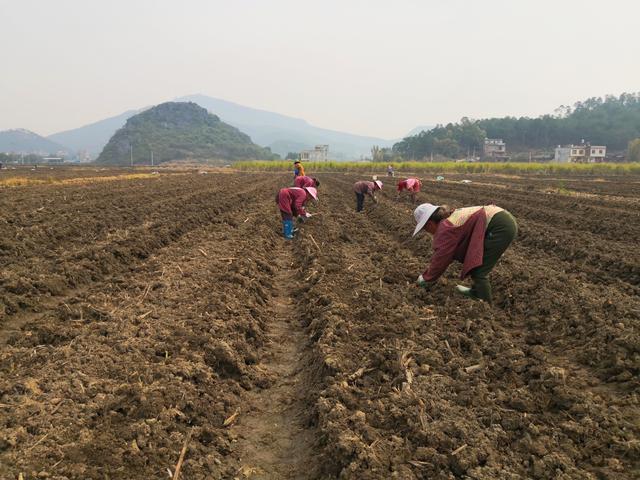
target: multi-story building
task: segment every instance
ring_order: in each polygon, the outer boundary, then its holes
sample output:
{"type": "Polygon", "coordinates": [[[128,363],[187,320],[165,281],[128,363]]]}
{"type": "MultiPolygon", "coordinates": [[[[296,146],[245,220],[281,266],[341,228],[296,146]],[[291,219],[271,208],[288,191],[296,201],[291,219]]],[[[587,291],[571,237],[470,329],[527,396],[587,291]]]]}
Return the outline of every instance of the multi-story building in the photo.
{"type": "Polygon", "coordinates": [[[305,150],[300,153],[300,160],[307,161],[328,161],[328,151],[329,145],[316,145],[313,150],[305,150]]]}
{"type": "Polygon", "coordinates": [[[589,154],[588,161],[592,163],[599,163],[604,161],[606,156],[606,146],[593,146],[589,145],[589,154]]]}
{"type": "Polygon", "coordinates": [[[484,141],[484,150],[483,148],[484,157],[489,158],[504,158],[506,155],[506,146],[505,142],[501,139],[494,139],[486,138],[484,141]]]}
{"type": "Polygon", "coordinates": [[[606,156],[606,146],[593,146],[588,143],[582,143],[578,145],[557,146],[555,150],[554,161],[562,163],[596,163],[603,162],[606,156]]]}

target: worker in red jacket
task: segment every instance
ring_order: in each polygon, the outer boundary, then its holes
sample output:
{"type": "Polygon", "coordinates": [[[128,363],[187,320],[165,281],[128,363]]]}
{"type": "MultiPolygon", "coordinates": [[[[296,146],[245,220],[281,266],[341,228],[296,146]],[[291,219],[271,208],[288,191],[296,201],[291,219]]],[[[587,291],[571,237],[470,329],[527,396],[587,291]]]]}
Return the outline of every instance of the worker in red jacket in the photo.
{"type": "Polygon", "coordinates": [[[316,178],[314,178],[307,176],[299,176],[294,178],[294,186],[300,188],[308,187],[312,187],[316,188],[319,187],[320,183],[316,178]]]}
{"type": "Polygon", "coordinates": [[[375,195],[375,192],[382,189],[383,183],[378,180],[374,181],[359,181],[354,184],[354,189],[356,196],[356,211],[360,213],[363,209],[365,196],[366,195],[370,196],[375,203],[379,203],[375,195]]]}
{"type": "Polygon", "coordinates": [[[461,278],[472,276],[472,288],[456,285],[457,291],[467,297],[492,302],[491,284],[488,279],[489,274],[516,236],[518,228],[514,217],[507,211],[494,205],[469,207],[454,210],[445,205],[439,206],[426,203],[415,208],[414,215],[417,224],[413,234],[414,236],[423,229],[433,235],[433,254],[428,268],[418,277],[417,284],[428,290],[446,270],[455,259],[463,264],[461,278]]]}
{"type": "Polygon", "coordinates": [[[416,203],[416,193],[420,192],[421,186],[421,180],[417,178],[409,178],[398,182],[397,187],[397,199],[401,198],[400,197],[400,193],[405,190],[409,192],[411,197],[412,203],[416,203]]]}
{"type": "Polygon", "coordinates": [[[293,218],[297,216],[302,222],[313,215],[305,211],[305,205],[309,199],[318,200],[317,189],[313,187],[306,187],[302,188],[294,187],[290,188],[282,188],[276,197],[276,203],[277,203],[281,214],[283,225],[283,234],[286,239],[293,239],[293,233],[294,229],[293,218]]]}

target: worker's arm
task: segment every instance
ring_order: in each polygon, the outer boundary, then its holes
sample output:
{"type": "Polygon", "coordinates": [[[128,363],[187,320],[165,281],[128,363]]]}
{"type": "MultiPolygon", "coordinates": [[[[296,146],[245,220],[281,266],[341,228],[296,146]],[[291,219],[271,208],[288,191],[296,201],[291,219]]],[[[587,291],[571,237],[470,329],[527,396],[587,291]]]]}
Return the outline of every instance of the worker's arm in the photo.
{"type": "Polygon", "coordinates": [[[306,194],[305,192],[305,196],[296,196],[295,200],[294,201],[294,208],[297,213],[298,216],[305,217],[307,216],[307,213],[304,207],[304,206],[306,199],[306,194]]]}
{"type": "MultiPolygon", "coordinates": [[[[451,231],[447,232],[441,232],[434,241],[434,251],[427,269],[422,275],[425,282],[434,282],[446,271],[448,267],[453,261],[457,244],[455,236],[455,231],[451,231]]],[[[443,229],[443,226],[438,227],[443,229]]]]}
{"type": "Polygon", "coordinates": [[[367,192],[367,193],[375,203],[378,203],[378,200],[374,192],[371,191],[367,192]]]}

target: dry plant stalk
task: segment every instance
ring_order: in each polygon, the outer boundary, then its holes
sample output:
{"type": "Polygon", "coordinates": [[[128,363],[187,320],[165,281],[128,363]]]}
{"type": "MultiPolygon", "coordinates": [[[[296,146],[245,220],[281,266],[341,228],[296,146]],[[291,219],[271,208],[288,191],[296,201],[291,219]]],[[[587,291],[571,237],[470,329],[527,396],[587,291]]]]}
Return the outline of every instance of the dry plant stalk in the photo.
{"type": "Polygon", "coordinates": [[[365,373],[373,370],[374,369],[363,367],[361,367],[358,369],[353,373],[347,377],[348,381],[353,381],[361,377],[365,373]]]}
{"type": "Polygon", "coordinates": [[[452,350],[450,345],[448,341],[446,339],[444,342],[449,352],[452,356],[455,356],[453,350],[452,350]]]}
{"type": "Polygon", "coordinates": [[[238,416],[240,412],[241,411],[237,410],[223,422],[223,427],[227,427],[234,423],[238,416]]]}
{"type": "Polygon", "coordinates": [[[482,365],[480,364],[476,364],[464,368],[465,372],[467,373],[471,373],[478,370],[482,368],[482,365]]]}
{"type": "Polygon", "coordinates": [[[411,389],[411,385],[413,381],[413,373],[409,367],[409,364],[411,360],[411,354],[407,351],[402,351],[399,355],[399,361],[400,369],[404,372],[405,380],[402,384],[402,392],[406,393],[411,389]]]}
{"type": "Polygon", "coordinates": [[[190,440],[192,433],[191,429],[188,433],[182,448],[177,465],[176,466],[175,471],[173,476],[173,480],[178,480],[183,463],[190,440]]]}
{"type": "Polygon", "coordinates": [[[309,234],[309,237],[312,241],[320,253],[322,250],[311,234],[309,234]]]}
{"type": "Polygon", "coordinates": [[[468,445],[467,444],[463,444],[463,445],[452,452],[452,456],[454,456],[466,448],[467,448],[468,445]]]}

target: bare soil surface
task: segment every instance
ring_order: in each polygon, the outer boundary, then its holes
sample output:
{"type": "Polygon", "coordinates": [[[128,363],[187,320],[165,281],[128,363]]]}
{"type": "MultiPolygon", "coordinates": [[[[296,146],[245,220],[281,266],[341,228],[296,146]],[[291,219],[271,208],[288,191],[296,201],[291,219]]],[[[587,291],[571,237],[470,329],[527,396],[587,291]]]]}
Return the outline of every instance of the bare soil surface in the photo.
{"type": "Polygon", "coordinates": [[[238,449],[242,465],[239,473],[246,477],[269,479],[292,479],[307,478],[310,472],[314,442],[314,435],[308,427],[309,417],[306,403],[304,370],[308,361],[304,354],[307,340],[296,314],[297,307],[293,294],[296,288],[292,273],[293,265],[291,252],[283,245],[274,252],[274,262],[278,272],[274,278],[275,294],[271,301],[271,320],[267,330],[268,352],[258,366],[273,380],[267,388],[251,392],[241,410],[237,426],[231,430],[238,436],[238,449]]]}
{"type": "MultiPolygon", "coordinates": [[[[493,272],[495,306],[471,302],[453,294],[460,268],[453,266],[429,293],[413,286],[431,256],[429,236],[411,237],[413,204],[395,200],[392,182],[386,182],[379,206],[367,201],[365,213],[355,213],[354,174],[321,174],[319,214],[304,224],[293,242],[282,240],[274,193],[290,181],[289,175],[217,173],[183,169],[145,178],[94,180],[95,172],[62,170],[55,179],[85,178],[81,183],[56,183],[0,189],[0,478],[101,479],[171,478],[183,447],[187,448],[180,478],[247,479],[631,479],[640,477],[640,263],[637,240],[640,229],[638,179],[524,176],[446,176],[444,183],[426,179],[418,200],[457,207],[493,203],[509,209],[519,221],[520,235],[493,272]]],[[[112,177],[127,171],[118,169],[103,174],[112,177]]]]}

